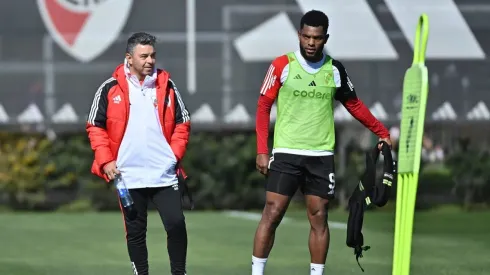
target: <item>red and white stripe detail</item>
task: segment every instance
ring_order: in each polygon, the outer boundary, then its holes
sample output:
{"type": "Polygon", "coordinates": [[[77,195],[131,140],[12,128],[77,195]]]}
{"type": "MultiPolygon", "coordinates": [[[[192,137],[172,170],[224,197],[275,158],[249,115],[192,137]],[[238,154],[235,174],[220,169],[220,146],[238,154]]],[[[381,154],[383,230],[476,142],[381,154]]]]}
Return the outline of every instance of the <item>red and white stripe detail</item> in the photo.
{"type": "Polygon", "coordinates": [[[262,85],[260,93],[261,95],[265,95],[269,89],[270,89],[273,87],[277,77],[274,73],[275,69],[275,66],[271,64],[268,70],[265,78],[262,85]]]}

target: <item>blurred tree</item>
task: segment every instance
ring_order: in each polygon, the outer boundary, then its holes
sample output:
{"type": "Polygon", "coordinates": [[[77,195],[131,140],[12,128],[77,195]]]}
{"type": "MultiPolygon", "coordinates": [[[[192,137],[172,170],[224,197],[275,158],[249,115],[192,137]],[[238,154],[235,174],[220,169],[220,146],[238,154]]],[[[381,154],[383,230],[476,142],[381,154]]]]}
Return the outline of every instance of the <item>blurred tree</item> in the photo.
{"type": "Polygon", "coordinates": [[[7,202],[9,206],[15,209],[32,209],[37,207],[45,202],[45,190],[43,184],[49,174],[53,171],[53,164],[45,162],[45,156],[49,154],[50,141],[40,136],[36,136],[2,135],[0,138],[1,142],[0,151],[0,191],[6,195],[7,202]]]}
{"type": "Polygon", "coordinates": [[[482,195],[483,191],[490,181],[490,157],[489,152],[471,146],[469,139],[464,138],[459,140],[458,146],[454,153],[447,158],[446,164],[451,171],[455,184],[453,188],[453,193],[462,195],[462,201],[464,209],[470,209],[475,202],[479,199],[477,195],[482,195]]]}

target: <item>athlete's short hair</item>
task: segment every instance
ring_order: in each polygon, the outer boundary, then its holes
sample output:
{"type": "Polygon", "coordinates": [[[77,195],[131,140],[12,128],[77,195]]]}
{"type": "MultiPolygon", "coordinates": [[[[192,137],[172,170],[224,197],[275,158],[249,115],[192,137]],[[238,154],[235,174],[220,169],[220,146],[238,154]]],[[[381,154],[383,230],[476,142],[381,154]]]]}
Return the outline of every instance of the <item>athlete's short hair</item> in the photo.
{"type": "Polygon", "coordinates": [[[329,25],[329,20],[327,15],[321,11],[317,10],[310,10],[302,16],[300,23],[300,28],[302,29],[305,25],[309,26],[316,27],[322,26],[325,32],[326,33],[327,33],[329,25]]]}
{"type": "Polygon", "coordinates": [[[128,38],[127,42],[126,53],[132,54],[134,50],[134,48],[138,45],[150,45],[154,47],[156,43],[156,37],[148,33],[142,32],[137,32],[139,33],[135,33],[128,38]]]}

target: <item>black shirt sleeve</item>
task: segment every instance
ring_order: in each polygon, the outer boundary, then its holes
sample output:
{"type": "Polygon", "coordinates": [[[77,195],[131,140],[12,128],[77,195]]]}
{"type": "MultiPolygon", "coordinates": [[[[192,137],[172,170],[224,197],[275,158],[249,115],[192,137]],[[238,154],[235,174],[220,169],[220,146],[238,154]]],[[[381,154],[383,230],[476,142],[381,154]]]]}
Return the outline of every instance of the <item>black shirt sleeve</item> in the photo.
{"type": "MultiPolygon", "coordinates": [[[[348,100],[350,98],[355,98],[357,97],[354,86],[348,75],[346,70],[342,63],[339,61],[334,59],[332,62],[332,66],[338,69],[340,80],[340,87],[337,87],[337,89],[335,95],[335,99],[339,101],[344,102],[348,100]]],[[[334,72],[335,74],[335,70],[334,68],[334,72]]]]}

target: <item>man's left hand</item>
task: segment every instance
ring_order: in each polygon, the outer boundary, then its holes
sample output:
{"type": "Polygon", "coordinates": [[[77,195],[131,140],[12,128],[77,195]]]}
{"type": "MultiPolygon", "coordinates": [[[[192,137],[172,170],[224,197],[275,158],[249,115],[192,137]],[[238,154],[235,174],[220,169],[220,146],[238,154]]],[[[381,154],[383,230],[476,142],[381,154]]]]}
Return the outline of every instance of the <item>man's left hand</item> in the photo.
{"type": "MultiPolygon", "coordinates": [[[[381,138],[380,137],[379,142],[383,141],[387,143],[389,145],[390,151],[392,147],[392,143],[390,137],[385,137],[387,138],[381,138]]],[[[378,147],[379,150],[383,149],[382,148],[382,144],[379,144],[378,147]]]]}

